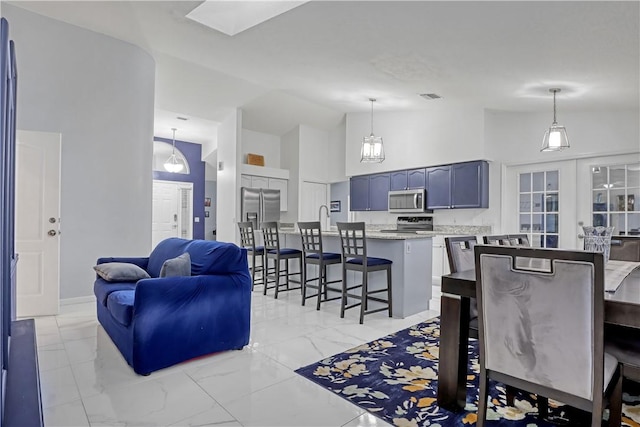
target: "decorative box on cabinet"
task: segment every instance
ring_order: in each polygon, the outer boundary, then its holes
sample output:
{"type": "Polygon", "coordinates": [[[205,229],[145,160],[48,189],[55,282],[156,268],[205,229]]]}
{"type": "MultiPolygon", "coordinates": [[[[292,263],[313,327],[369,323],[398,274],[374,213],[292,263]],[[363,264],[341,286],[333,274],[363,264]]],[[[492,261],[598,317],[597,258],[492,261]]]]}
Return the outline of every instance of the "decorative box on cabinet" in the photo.
{"type": "Polygon", "coordinates": [[[390,178],[388,173],[368,175],[352,177],[350,180],[350,211],[386,211],[388,208],[388,194],[390,186],[390,178]]]}

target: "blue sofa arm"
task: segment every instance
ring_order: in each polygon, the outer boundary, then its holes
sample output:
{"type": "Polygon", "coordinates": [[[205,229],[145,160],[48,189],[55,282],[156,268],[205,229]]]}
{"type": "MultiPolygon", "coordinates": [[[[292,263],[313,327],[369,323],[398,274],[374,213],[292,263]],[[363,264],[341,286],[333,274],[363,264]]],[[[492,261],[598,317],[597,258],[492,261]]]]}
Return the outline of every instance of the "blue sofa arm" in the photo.
{"type": "Polygon", "coordinates": [[[140,267],[146,271],[149,261],[149,257],[102,257],[97,259],[97,264],[101,264],[113,262],[131,263],[136,265],[140,267]]]}
{"type": "Polygon", "coordinates": [[[231,274],[227,275],[209,275],[143,279],[137,282],[132,322],[133,328],[133,367],[136,372],[144,374],[199,356],[229,349],[240,349],[249,342],[251,299],[251,280],[249,274],[231,274]]]}

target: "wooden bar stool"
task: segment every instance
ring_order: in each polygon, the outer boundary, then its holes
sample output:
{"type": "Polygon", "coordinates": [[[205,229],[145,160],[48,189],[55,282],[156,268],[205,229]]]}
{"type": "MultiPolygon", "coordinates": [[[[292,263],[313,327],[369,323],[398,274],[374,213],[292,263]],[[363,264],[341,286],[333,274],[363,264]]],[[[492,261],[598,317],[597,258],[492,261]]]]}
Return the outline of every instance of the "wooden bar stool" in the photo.
{"type": "Polygon", "coordinates": [[[299,286],[294,288],[290,287],[290,282],[301,283],[297,281],[291,280],[289,276],[298,275],[302,275],[302,253],[300,250],[291,248],[281,248],[279,240],[278,226],[278,222],[263,222],[261,226],[263,234],[265,253],[265,267],[267,272],[263,294],[266,295],[268,289],[275,289],[274,296],[277,300],[280,289],[280,278],[284,277],[287,291],[302,288],[299,286]],[[300,272],[289,273],[289,260],[296,259],[299,261],[300,272]],[[273,268],[269,268],[269,259],[274,260],[275,264],[273,268]],[[281,261],[285,261],[284,272],[281,274],[281,261]],[[269,287],[269,281],[273,281],[274,285],[269,287]]]}
{"type": "Polygon", "coordinates": [[[264,286],[266,273],[264,269],[265,263],[264,252],[264,246],[255,246],[255,233],[252,221],[248,221],[249,222],[238,222],[241,240],[241,246],[247,249],[248,254],[251,258],[252,292],[256,284],[264,286]],[[261,273],[260,280],[256,282],[256,273],[261,273]],[[260,259],[260,265],[256,266],[256,259],[260,259]]]}
{"type": "Polygon", "coordinates": [[[387,310],[392,318],[392,282],[391,271],[392,261],[384,258],[367,257],[365,226],[365,222],[345,223],[338,222],[337,225],[340,235],[342,250],[343,281],[342,290],[341,319],[346,310],[360,305],[360,324],[364,323],[364,315],[387,310]],[[371,272],[386,270],[387,284],[386,288],[378,289],[373,291],[369,290],[368,275],[371,272]],[[347,286],[347,270],[362,272],[362,284],[347,286]],[[369,301],[384,303],[384,307],[371,310],[367,309],[369,301]],[[359,300],[359,302],[347,306],[347,296],[359,300]],[[386,299],[372,295],[383,292],[387,293],[386,299]],[[348,292],[361,287],[361,294],[348,292]]]}
{"type": "Polygon", "coordinates": [[[341,264],[341,257],[340,253],[323,252],[322,236],[320,222],[298,222],[299,229],[301,234],[303,255],[302,280],[302,305],[305,305],[306,299],[310,298],[317,297],[316,310],[320,310],[321,303],[323,302],[341,299],[341,289],[328,287],[327,285],[342,282],[339,280],[327,281],[327,265],[341,264]],[[318,265],[318,277],[310,278],[307,275],[307,265],[318,265]],[[333,291],[338,292],[339,296],[328,298],[328,291],[333,291]],[[316,289],[318,293],[311,295],[307,295],[307,288],[316,289]],[[317,285],[312,283],[318,281],[317,285]]]}

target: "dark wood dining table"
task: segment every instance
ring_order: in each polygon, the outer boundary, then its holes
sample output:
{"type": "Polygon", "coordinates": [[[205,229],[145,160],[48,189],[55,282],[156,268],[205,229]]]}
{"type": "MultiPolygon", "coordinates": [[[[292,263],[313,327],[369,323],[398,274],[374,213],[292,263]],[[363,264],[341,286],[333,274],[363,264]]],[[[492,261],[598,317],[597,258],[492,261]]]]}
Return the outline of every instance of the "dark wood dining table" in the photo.
{"type": "MultiPolygon", "coordinates": [[[[469,306],[470,298],[476,298],[476,277],[474,269],[442,276],[439,365],[437,399],[439,406],[449,410],[456,411],[463,409],[466,403],[468,358],[469,318],[469,306]]],[[[635,268],[621,283],[615,292],[605,292],[605,323],[621,325],[640,329],[640,268],[635,268]]]]}

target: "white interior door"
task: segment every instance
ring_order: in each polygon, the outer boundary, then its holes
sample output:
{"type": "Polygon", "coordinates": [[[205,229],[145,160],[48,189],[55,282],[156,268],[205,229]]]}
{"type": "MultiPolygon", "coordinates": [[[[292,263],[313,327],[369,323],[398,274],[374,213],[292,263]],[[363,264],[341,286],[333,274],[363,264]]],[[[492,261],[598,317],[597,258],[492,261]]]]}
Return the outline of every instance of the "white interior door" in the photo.
{"type": "Polygon", "coordinates": [[[19,258],[17,266],[17,317],[26,317],[58,314],[59,309],[60,193],[60,165],[61,135],[53,133],[17,131],[16,169],[16,248],[19,258]]]}
{"type": "MultiPolygon", "coordinates": [[[[299,210],[299,221],[318,221],[319,208],[323,205],[328,205],[327,194],[327,184],[313,182],[303,181],[301,186],[299,210]]],[[[324,217],[325,213],[323,209],[323,217],[321,221],[321,226],[325,229],[329,223],[328,218],[324,217]]]]}
{"type": "Polygon", "coordinates": [[[153,248],[161,241],[167,238],[174,237],[179,237],[188,239],[192,239],[192,184],[175,182],[154,180],[153,185],[152,239],[153,248]]]}

